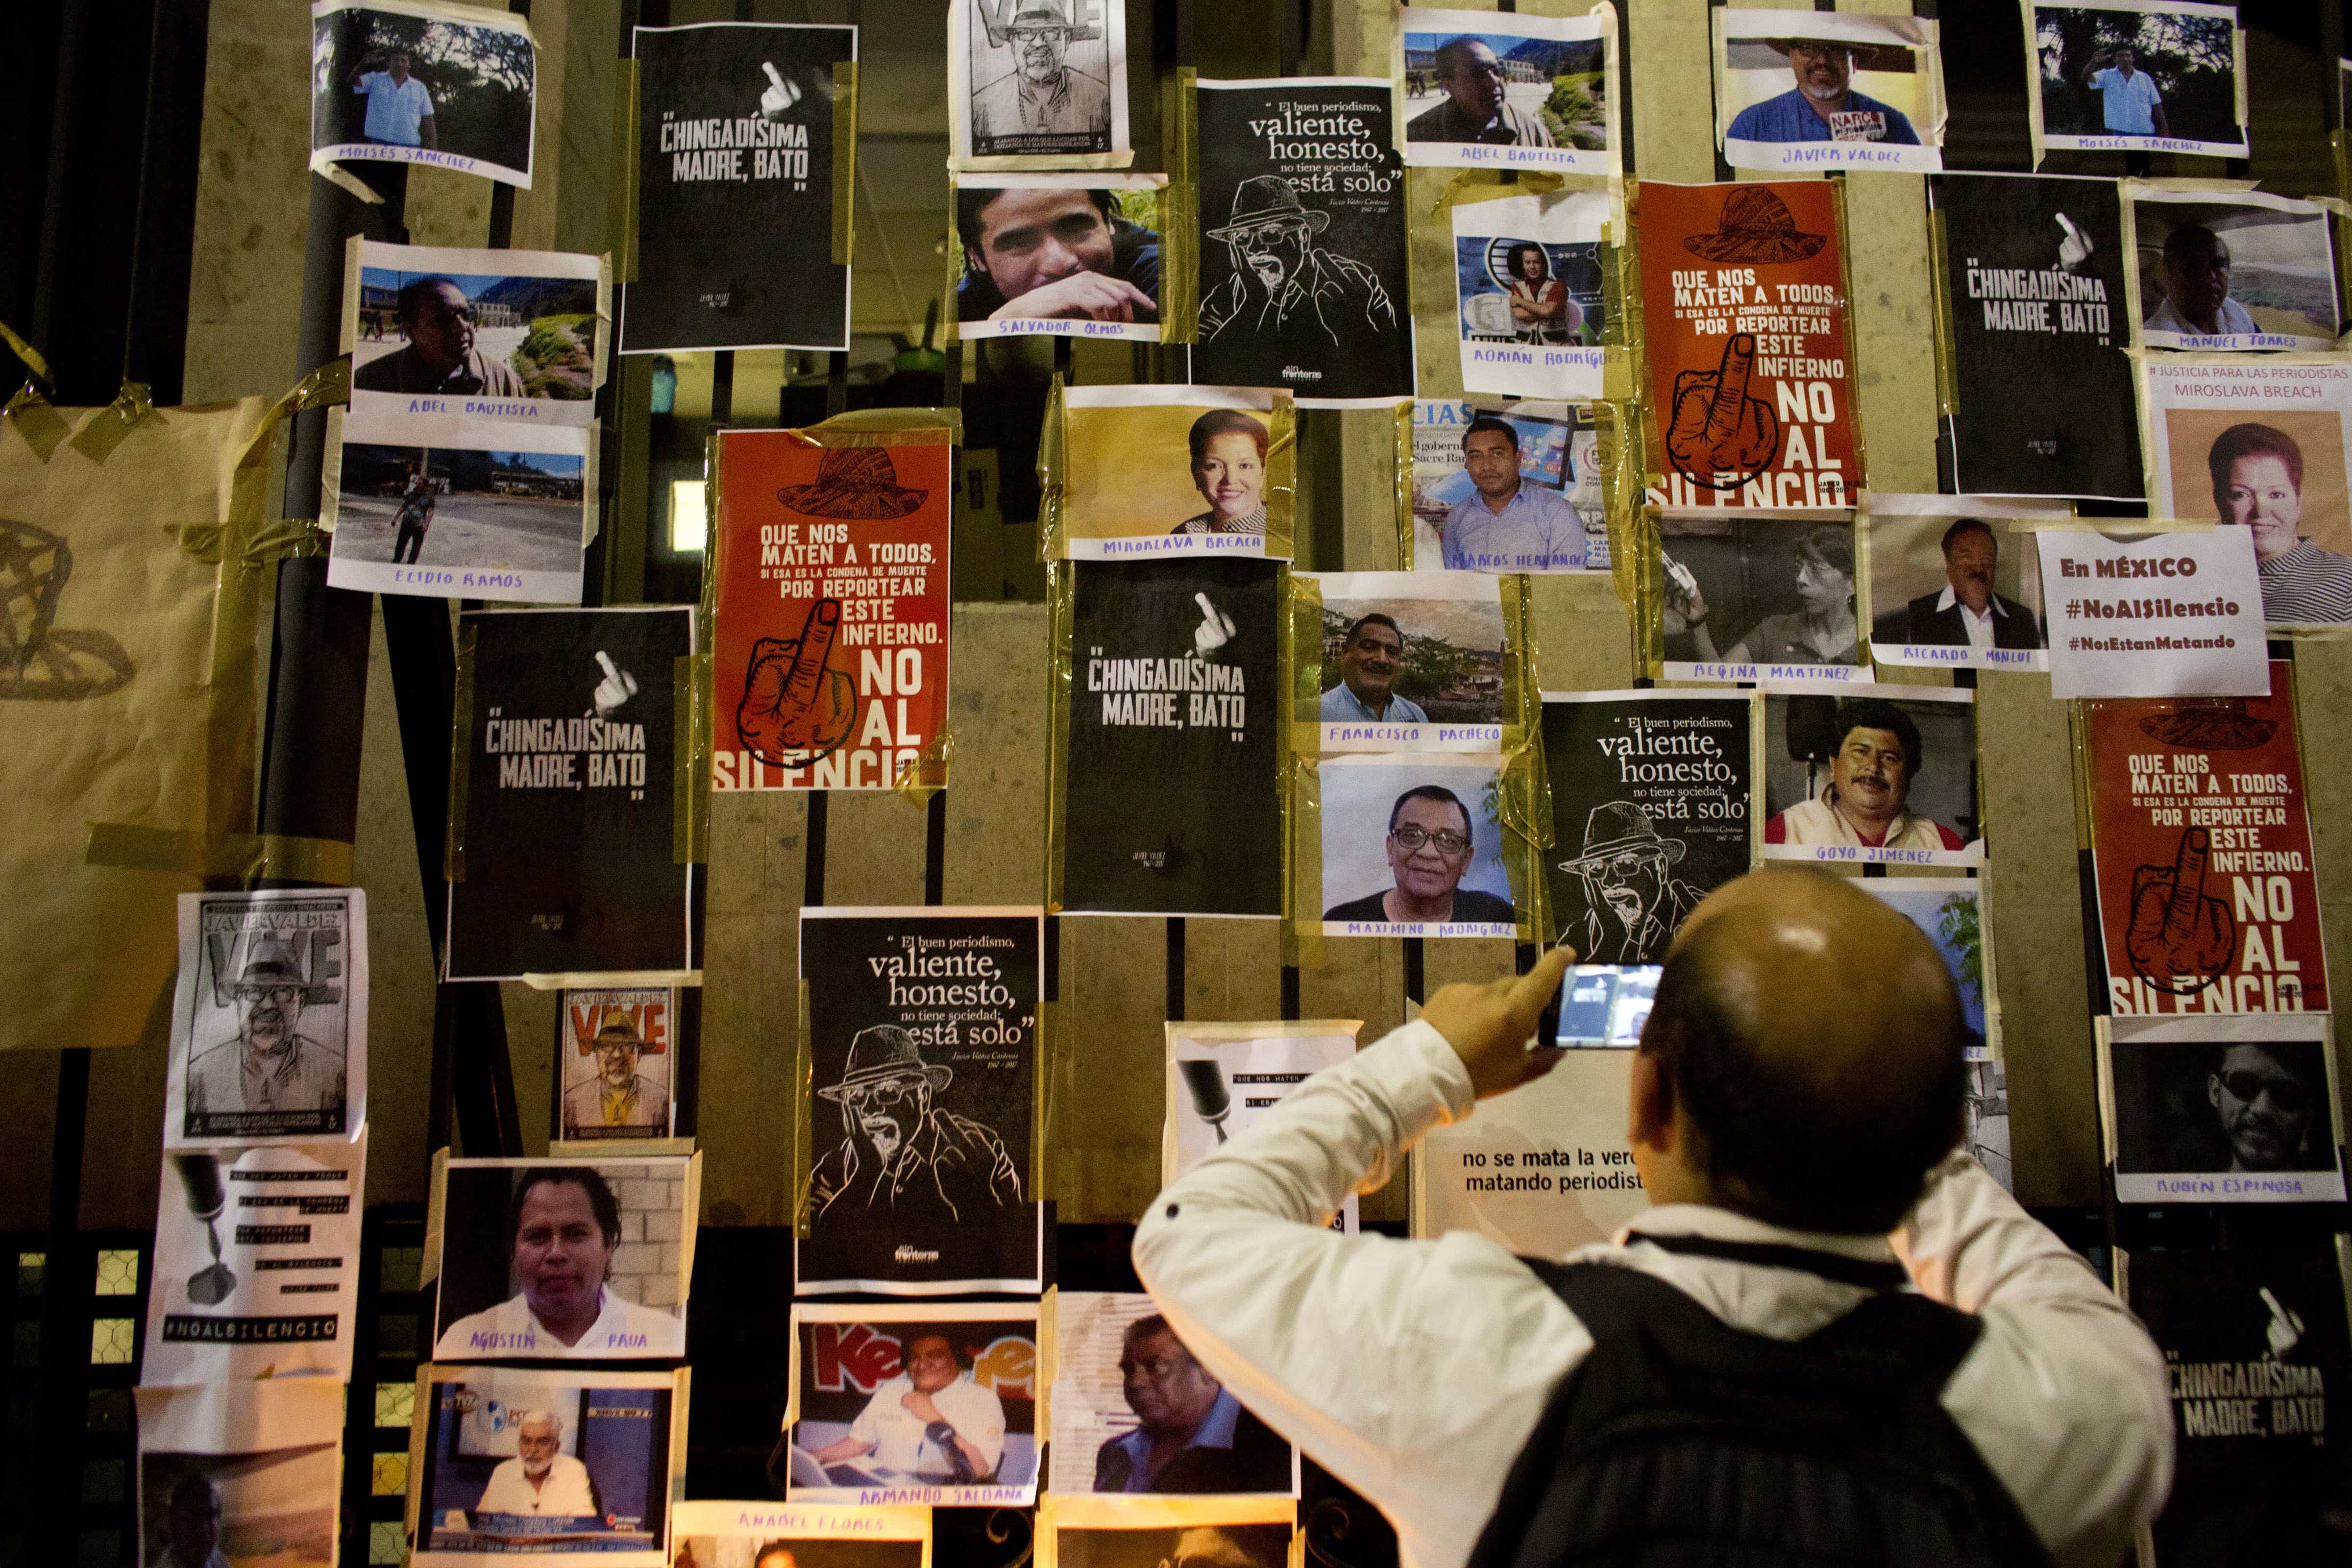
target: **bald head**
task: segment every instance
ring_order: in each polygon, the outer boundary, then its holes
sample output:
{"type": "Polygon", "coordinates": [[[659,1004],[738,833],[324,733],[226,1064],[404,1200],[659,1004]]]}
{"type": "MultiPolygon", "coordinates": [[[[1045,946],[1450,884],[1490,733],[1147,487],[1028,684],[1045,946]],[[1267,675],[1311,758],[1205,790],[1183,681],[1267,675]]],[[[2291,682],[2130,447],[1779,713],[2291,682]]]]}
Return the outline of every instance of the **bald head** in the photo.
{"type": "Polygon", "coordinates": [[[1634,1139],[1669,1149],[1714,1204],[1793,1228],[1855,1234],[1890,1231],[1916,1198],[1927,1172],[1954,1144],[1961,1131],[1964,1027],[1956,990],[1940,955],[1916,926],[1849,880],[1811,870],[1773,868],[1738,879],[1703,900],[1685,921],[1669,954],[1640,1048],[1657,1068],[1636,1096],[1634,1139]]]}

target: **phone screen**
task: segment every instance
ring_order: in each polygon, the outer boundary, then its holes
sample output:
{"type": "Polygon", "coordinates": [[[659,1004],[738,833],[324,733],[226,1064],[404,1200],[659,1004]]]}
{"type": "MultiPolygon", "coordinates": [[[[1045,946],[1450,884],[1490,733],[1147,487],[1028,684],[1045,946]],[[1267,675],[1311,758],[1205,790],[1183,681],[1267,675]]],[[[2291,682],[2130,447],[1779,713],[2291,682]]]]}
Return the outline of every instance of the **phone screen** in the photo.
{"type": "Polygon", "coordinates": [[[1655,994],[1661,965],[1572,965],[1563,979],[1560,992],[1539,1023],[1538,1038],[1545,1044],[1563,1048],[1629,1048],[1637,1045],[1655,994]]]}

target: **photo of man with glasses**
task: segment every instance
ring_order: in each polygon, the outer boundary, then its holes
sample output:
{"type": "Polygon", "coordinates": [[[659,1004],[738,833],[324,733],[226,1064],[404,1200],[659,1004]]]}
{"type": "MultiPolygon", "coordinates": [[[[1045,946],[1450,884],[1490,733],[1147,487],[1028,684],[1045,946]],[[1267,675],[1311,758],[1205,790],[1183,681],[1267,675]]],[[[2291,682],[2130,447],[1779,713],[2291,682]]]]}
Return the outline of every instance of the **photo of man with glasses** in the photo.
{"type": "Polygon", "coordinates": [[[2219,1196],[2257,1201],[2330,1200],[2341,1193],[2328,1047],[2307,1018],[2285,1016],[2276,1026],[2249,1027],[2242,1020],[2213,1020],[2212,1029],[2189,1031],[2185,1017],[2175,1029],[2118,1018],[2104,1051],[2111,1081],[2118,1193],[2126,1202],[2159,1201],[2145,1190],[2151,1176],[2164,1184],[2158,1191],[2190,1201],[2219,1196]],[[2273,1034],[2270,1039],[2246,1039],[2246,1034],[2273,1034]],[[2194,1031],[2206,1038],[2176,1037],[2194,1031]]]}
{"type": "Polygon", "coordinates": [[[530,395],[518,374],[503,358],[493,358],[477,347],[476,309],[464,289],[451,278],[435,276],[415,279],[399,288],[393,314],[405,346],[366,362],[352,375],[355,389],[411,395],[468,396],[522,399],[530,395]]]}
{"type": "Polygon", "coordinates": [[[813,1235],[836,1225],[855,1228],[887,1220],[897,1233],[918,1233],[924,1226],[946,1226],[1023,1202],[1021,1173],[998,1131],[935,1103],[955,1077],[950,1068],[925,1063],[914,1037],[906,1029],[886,1024],[861,1029],[852,1040],[840,1080],[816,1092],[840,1108],[843,1134],[813,1172],[813,1235]]]}
{"type": "Polygon", "coordinates": [[[1474,862],[1476,837],[1469,809],[1454,791],[1438,784],[1421,784],[1398,795],[1387,817],[1386,860],[1394,883],[1390,889],[1327,909],[1324,921],[1443,924],[1514,924],[1517,917],[1508,899],[1460,886],[1474,862]]]}
{"type": "MultiPolygon", "coordinates": [[[[982,26],[973,32],[975,81],[997,45],[1011,51],[1012,69],[974,88],[971,100],[971,132],[973,155],[1100,152],[1110,150],[1112,110],[1107,77],[1080,68],[1068,59],[1073,41],[1099,41],[1100,30],[1076,25],[1059,0],[1015,0],[1020,8],[1006,21],[994,16],[998,0],[969,0],[979,9],[982,26]]],[[[1099,47],[1087,52],[1093,64],[1104,52],[1099,47]]]]}
{"type": "Polygon", "coordinates": [[[1795,83],[1790,90],[1744,109],[1732,120],[1727,140],[1777,143],[1810,142],[1876,142],[1917,146],[1920,141],[1907,115],[1894,106],[1852,89],[1853,73],[1874,65],[1876,52],[1869,46],[1836,39],[1775,37],[1766,40],[1774,52],[1786,55],[1795,83]]]}
{"type": "Polygon", "coordinates": [[[2315,1108],[2319,1096],[2317,1047],[2302,1043],[2269,1042],[2231,1044],[2206,1079],[2205,1094],[2221,1145],[2227,1149],[2229,1173],[2253,1173],[2333,1168],[2334,1150],[2314,1151],[2315,1108]],[[2301,1059],[2305,1050],[2314,1060],[2301,1059]]]}
{"type": "Polygon", "coordinates": [[[294,1132],[341,1133],[346,1085],[343,1054],[299,1031],[309,990],[297,955],[287,943],[265,934],[252,941],[230,993],[238,1026],[236,1036],[197,1054],[188,1066],[185,1110],[191,1122],[218,1131],[243,1131],[257,1136],[294,1132]],[[236,1118],[225,1126],[220,1118],[236,1118]]]}

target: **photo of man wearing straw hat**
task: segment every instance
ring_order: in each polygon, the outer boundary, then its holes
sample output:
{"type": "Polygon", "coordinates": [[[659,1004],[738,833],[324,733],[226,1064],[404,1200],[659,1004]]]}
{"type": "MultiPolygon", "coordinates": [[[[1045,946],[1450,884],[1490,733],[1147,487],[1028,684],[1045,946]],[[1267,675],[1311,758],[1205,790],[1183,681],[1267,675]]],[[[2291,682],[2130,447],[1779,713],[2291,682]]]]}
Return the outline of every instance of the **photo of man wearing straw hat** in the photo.
{"type": "Polygon", "coordinates": [[[1786,57],[1795,83],[1788,91],[1742,109],[1728,126],[1727,140],[1778,143],[1809,142],[1880,142],[1918,146],[1920,138],[1903,110],[1853,89],[1850,83],[1855,72],[1873,68],[1879,51],[1869,44],[1840,39],[1775,37],[1763,40],[1772,52],[1786,57]]]}
{"type": "Polygon", "coordinates": [[[886,1223],[911,1231],[927,1225],[948,1225],[1022,1202],[1022,1176],[1000,1134],[984,1124],[947,1110],[936,1102],[954,1079],[952,1068],[927,1063],[912,1033],[885,1024],[859,1030],[851,1042],[840,1080],[815,1092],[840,1109],[839,1141],[819,1160],[812,1174],[812,1230],[886,1223]]]}

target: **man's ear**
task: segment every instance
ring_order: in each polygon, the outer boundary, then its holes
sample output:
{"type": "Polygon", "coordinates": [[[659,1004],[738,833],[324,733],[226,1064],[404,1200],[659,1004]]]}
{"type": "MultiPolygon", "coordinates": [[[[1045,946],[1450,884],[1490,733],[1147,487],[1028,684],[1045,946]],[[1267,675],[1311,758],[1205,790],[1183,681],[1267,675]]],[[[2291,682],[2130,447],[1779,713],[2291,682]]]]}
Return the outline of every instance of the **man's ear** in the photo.
{"type": "Polygon", "coordinates": [[[1633,1053],[1628,1095],[1628,1143],[1635,1148],[1647,1147],[1664,1154],[1673,1147],[1675,1100],[1672,1078],[1662,1057],[1649,1050],[1638,1048],[1633,1053]]]}

